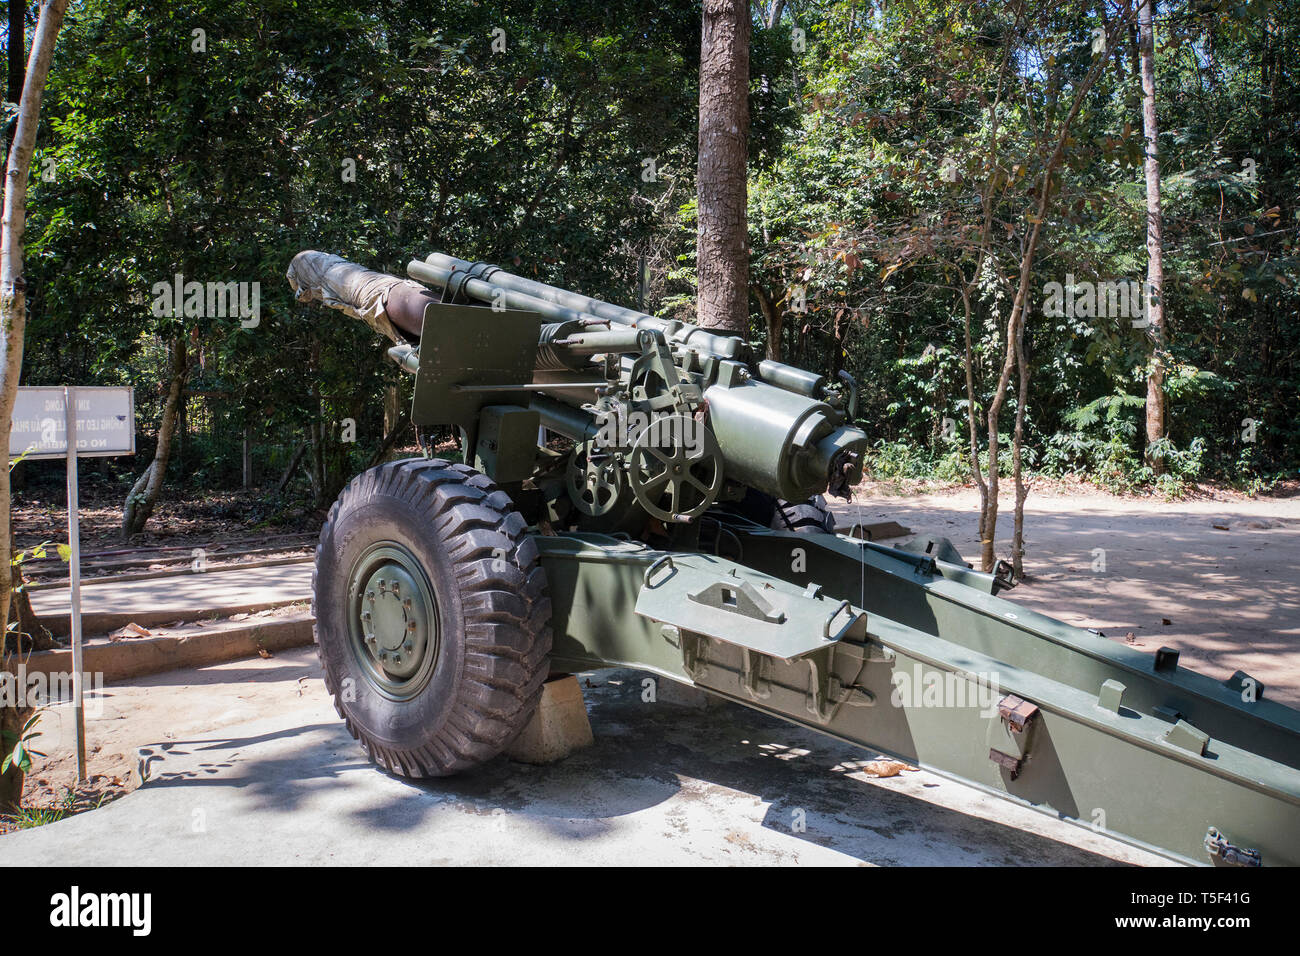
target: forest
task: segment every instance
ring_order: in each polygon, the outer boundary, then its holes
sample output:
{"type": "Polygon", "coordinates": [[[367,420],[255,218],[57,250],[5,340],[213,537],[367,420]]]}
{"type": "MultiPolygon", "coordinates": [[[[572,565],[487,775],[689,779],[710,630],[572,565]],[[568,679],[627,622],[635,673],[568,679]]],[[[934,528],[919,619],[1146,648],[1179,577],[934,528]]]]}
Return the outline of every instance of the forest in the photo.
{"type": "MultiPolygon", "coordinates": [[[[1297,287],[1300,5],[1260,0],[1167,0],[1164,4],[934,1],[799,2],[750,5],[747,195],[748,338],[770,357],[833,375],[847,369],[861,387],[858,422],[873,437],[869,475],[978,483],[996,498],[999,480],[1073,476],[1111,490],[1177,496],[1207,481],[1258,491],[1295,476],[1300,459],[1300,291],[1297,287]]],[[[407,420],[410,385],[366,326],[294,301],[284,271],[295,252],[317,248],[401,276],[408,261],[438,250],[665,316],[695,320],[700,3],[370,2],[87,0],[69,6],[49,71],[31,165],[25,253],[27,325],[21,384],[134,385],[138,455],[86,463],[86,479],[140,506],[123,530],[140,531],[156,497],[258,488],[269,514],[295,501],[323,510],[352,475],[413,440],[407,420]],[[229,312],[182,307],[190,283],[232,292],[229,312]]],[[[23,462],[13,474],[16,490],[62,483],[59,463],[23,462]]]]}

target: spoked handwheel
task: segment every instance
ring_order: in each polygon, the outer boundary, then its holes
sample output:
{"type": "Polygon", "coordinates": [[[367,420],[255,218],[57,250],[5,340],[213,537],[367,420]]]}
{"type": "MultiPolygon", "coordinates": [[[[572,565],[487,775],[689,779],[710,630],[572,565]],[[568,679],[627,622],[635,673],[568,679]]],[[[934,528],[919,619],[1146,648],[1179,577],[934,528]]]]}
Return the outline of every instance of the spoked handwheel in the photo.
{"type": "Polygon", "coordinates": [[[631,450],[628,477],[637,500],[648,513],[664,522],[685,522],[700,516],[716,501],[723,485],[723,465],[719,446],[710,429],[704,423],[682,415],[673,415],[659,419],[645,428],[637,438],[631,450]]]}
{"type": "Polygon", "coordinates": [[[566,471],[566,484],[570,499],[582,514],[592,517],[600,517],[608,514],[616,508],[627,489],[627,482],[620,462],[615,458],[613,450],[599,446],[595,441],[589,441],[575,446],[566,471]]]}

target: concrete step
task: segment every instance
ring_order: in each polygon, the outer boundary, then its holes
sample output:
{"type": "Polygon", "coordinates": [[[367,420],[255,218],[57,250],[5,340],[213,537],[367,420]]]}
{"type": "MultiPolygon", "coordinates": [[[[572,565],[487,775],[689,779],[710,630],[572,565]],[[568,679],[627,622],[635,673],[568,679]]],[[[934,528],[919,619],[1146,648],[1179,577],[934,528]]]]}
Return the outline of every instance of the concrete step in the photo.
{"type": "MultiPolygon", "coordinates": [[[[81,590],[83,634],[107,633],[133,622],[148,629],[156,625],[232,615],[311,601],[312,562],[200,572],[183,576],[144,580],[86,583],[81,590]]],[[[30,595],[32,606],[42,624],[59,636],[69,634],[70,598],[67,588],[37,591],[30,595]]]]}

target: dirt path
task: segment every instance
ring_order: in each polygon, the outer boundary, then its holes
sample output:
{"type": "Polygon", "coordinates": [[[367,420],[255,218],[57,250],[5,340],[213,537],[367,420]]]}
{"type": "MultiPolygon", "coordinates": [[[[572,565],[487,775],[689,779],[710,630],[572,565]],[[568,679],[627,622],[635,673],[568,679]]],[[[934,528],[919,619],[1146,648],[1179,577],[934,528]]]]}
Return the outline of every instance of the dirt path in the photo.
{"type": "MultiPolygon", "coordinates": [[[[1139,648],[1151,652],[1164,645],[1179,649],[1184,665],[1222,679],[1241,668],[1262,682],[1271,698],[1300,707],[1300,499],[1246,498],[1183,501],[1119,498],[1098,493],[1049,491],[1031,494],[1026,512],[1026,581],[1003,597],[1077,626],[1099,629],[1108,637],[1123,641],[1131,631],[1139,648]]],[[[847,506],[836,504],[839,517],[860,514],[869,521],[894,519],[916,531],[948,536],[968,561],[978,556],[978,495],[974,490],[908,495],[887,494],[878,488],[847,506]]],[[[1010,555],[1011,513],[1000,515],[997,555],[1010,555]]]]}

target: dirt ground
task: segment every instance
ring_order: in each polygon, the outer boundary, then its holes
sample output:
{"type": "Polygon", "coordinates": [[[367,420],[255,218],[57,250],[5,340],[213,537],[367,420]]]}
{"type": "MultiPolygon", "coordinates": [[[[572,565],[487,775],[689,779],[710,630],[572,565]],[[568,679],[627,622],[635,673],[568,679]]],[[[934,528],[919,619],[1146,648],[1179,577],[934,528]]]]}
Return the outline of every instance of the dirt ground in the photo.
{"type": "Polygon", "coordinates": [[[146,741],[182,739],[284,712],[302,705],[303,697],[320,698],[325,694],[313,647],[197,668],[147,676],[105,687],[102,698],[87,702],[86,723],[88,782],[77,786],[72,708],[63,704],[44,711],[39,728],[43,734],[33,745],[48,756],[36,758],[24,786],[24,807],[52,811],[63,806],[73,793],[73,812],[90,809],[123,796],[139,785],[137,748],[146,741]]]}
{"type": "MultiPolygon", "coordinates": [[[[1300,496],[1248,498],[1223,491],[1182,501],[1116,497],[1078,487],[1037,488],[1029,500],[1026,523],[1028,579],[1005,597],[1078,626],[1093,628],[1150,652],[1166,645],[1180,649],[1184,665],[1223,679],[1240,668],[1260,680],[1271,698],[1300,707],[1300,496]]],[[[143,741],[189,735],[284,712],[308,696],[323,694],[313,655],[295,654],[291,660],[248,660],[139,679],[128,686],[108,686],[100,715],[89,718],[91,784],[75,791],[77,809],[119,796],[131,789],[136,747],[143,741]]],[[[894,519],[914,530],[948,536],[969,560],[977,554],[975,491],[877,484],[860,488],[853,503],[835,505],[838,516],[873,521],[894,519]]],[[[38,746],[51,756],[38,759],[28,782],[27,806],[51,808],[64,802],[74,782],[70,717],[65,707],[48,711],[38,746]]],[[[1001,518],[997,549],[999,557],[1009,554],[1010,511],[1001,518]]]]}
{"type": "MultiPolygon", "coordinates": [[[[241,538],[258,533],[275,535],[318,530],[325,516],[301,505],[278,508],[263,489],[246,491],[224,491],[178,499],[165,492],[143,533],[133,536],[130,543],[134,547],[186,544],[241,538]]],[[[15,544],[19,548],[30,548],[42,542],[67,540],[66,492],[63,488],[36,486],[15,494],[13,508],[15,544]]],[[[79,495],[79,520],[82,552],[86,553],[125,547],[120,532],[125,491],[101,485],[81,488],[79,495]]]]}
{"type": "MultiPolygon", "coordinates": [[[[1176,502],[1150,497],[1117,497],[1080,486],[1056,485],[1036,486],[1027,502],[1025,524],[1025,581],[1002,597],[1077,626],[1094,629],[1152,653],[1163,645],[1179,649],[1183,665],[1222,679],[1241,668],[1262,682],[1269,698],[1300,707],[1300,494],[1251,497],[1219,490],[1176,502]]],[[[852,503],[834,506],[841,519],[861,514],[866,521],[895,520],[911,529],[949,537],[968,562],[978,558],[978,492],[967,488],[926,490],[913,486],[878,484],[859,488],[852,503]]],[[[1012,523],[1009,500],[999,519],[995,553],[1001,558],[1010,556],[1012,523]]]]}

